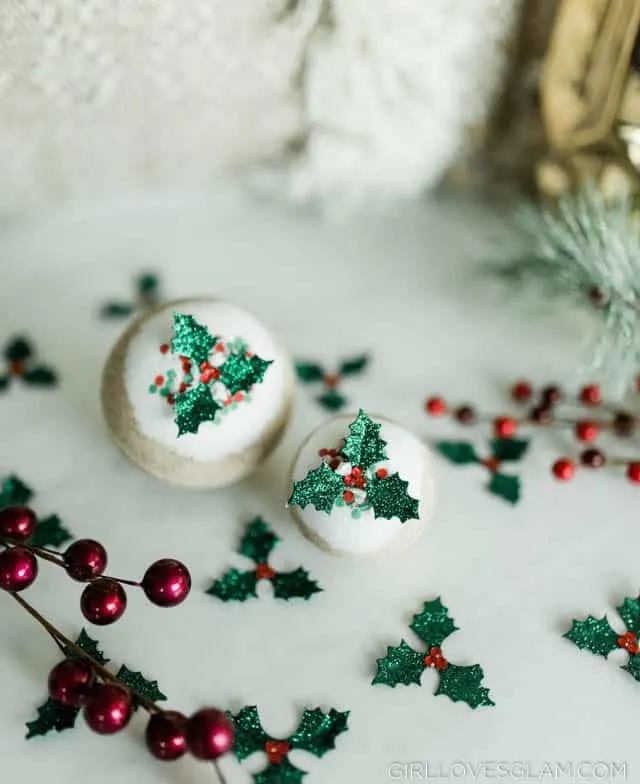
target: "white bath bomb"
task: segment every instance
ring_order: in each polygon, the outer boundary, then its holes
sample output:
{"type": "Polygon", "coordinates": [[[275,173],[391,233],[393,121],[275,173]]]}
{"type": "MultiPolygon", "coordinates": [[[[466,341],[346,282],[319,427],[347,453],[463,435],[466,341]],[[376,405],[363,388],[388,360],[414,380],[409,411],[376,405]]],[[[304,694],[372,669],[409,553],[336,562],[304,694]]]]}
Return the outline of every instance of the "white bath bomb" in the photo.
{"type": "Polygon", "coordinates": [[[420,439],[399,425],[381,417],[369,417],[363,410],[357,414],[341,415],[331,419],[313,432],[303,444],[294,460],[289,504],[294,518],[306,536],[328,553],[344,555],[364,555],[402,550],[419,536],[432,512],[435,494],[434,476],[430,451],[420,439]]]}
{"type": "Polygon", "coordinates": [[[168,303],[134,321],[117,342],[106,363],[102,385],[102,403],[105,417],[116,443],[129,458],[144,470],[170,483],[201,488],[228,485],[248,475],[267,457],[279,440],[289,419],[294,389],[293,366],[285,350],[272,334],[251,314],[227,302],[208,299],[191,299],[168,303]]]}

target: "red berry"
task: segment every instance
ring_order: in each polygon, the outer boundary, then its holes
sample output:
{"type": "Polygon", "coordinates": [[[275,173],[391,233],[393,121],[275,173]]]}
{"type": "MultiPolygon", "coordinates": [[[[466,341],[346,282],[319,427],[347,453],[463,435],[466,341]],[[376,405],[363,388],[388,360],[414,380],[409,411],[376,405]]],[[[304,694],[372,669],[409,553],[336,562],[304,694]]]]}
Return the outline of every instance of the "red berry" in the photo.
{"type": "Polygon", "coordinates": [[[78,708],[84,703],[89,694],[95,679],[94,670],[88,662],[81,659],[64,659],[51,670],[48,681],[49,694],[52,699],[64,705],[78,708]]]}
{"type": "Polygon", "coordinates": [[[84,589],[81,596],[80,605],[82,614],[87,620],[96,625],[108,625],[118,620],[124,613],[127,603],[127,596],[121,584],[112,579],[102,577],[88,584],[84,589]]]}
{"type": "Polygon", "coordinates": [[[598,468],[604,465],[606,461],[604,453],[600,450],[593,448],[584,451],[581,455],[580,460],[582,465],[592,468],[598,468]]]}
{"type": "Polygon", "coordinates": [[[37,517],[34,511],[28,507],[24,506],[11,506],[0,511],[0,534],[19,540],[26,540],[33,534],[37,525],[37,517]]]}
{"type": "Polygon", "coordinates": [[[195,757],[201,760],[214,760],[231,750],[234,740],[234,727],[229,718],[221,711],[214,708],[201,710],[188,719],[186,730],[188,748],[195,757]]]}
{"type": "Polygon", "coordinates": [[[275,570],[267,563],[259,563],[256,567],[255,573],[257,580],[268,579],[272,579],[276,574],[275,570]]]}
{"type": "Polygon", "coordinates": [[[173,607],[183,602],[187,597],[191,588],[191,576],[185,565],[174,559],[161,559],[150,566],[147,570],[141,583],[142,588],[149,600],[156,605],[163,607],[173,607]]]}
{"type": "Polygon", "coordinates": [[[628,464],[627,471],[627,476],[631,482],[636,483],[640,483],[640,462],[632,462],[628,464]]]}
{"type": "Polygon", "coordinates": [[[170,348],[169,344],[165,344],[167,343],[160,345],[160,350],[162,354],[166,354],[169,352],[170,348]]]}
{"type": "Polygon", "coordinates": [[[12,592],[19,592],[29,587],[35,580],[38,574],[38,565],[37,558],[29,551],[20,546],[6,548],[0,555],[0,589],[12,592]]]}
{"type": "Polygon", "coordinates": [[[495,434],[498,438],[507,439],[513,437],[517,429],[517,423],[515,419],[511,417],[497,417],[494,422],[494,430],[495,434]]]}
{"type": "Polygon", "coordinates": [[[458,408],[454,411],[454,417],[459,423],[467,425],[472,424],[475,420],[476,416],[475,411],[470,405],[465,405],[458,408]]]}
{"type": "Polygon", "coordinates": [[[321,448],[318,453],[318,454],[320,457],[324,457],[328,455],[329,454],[329,450],[325,448],[321,448]]]}
{"type": "Polygon", "coordinates": [[[105,549],[99,542],[89,539],[82,539],[73,543],[65,552],[63,556],[66,571],[71,578],[80,582],[87,582],[103,574],[107,564],[107,554],[105,549]]]}
{"type": "Polygon", "coordinates": [[[336,470],[340,465],[340,459],[336,457],[335,457],[333,458],[332,458],[329,464],[330,468],[334,470],[336,470]]]}
{"type": "Polygon", "coordinates": [[[323,382],[326,387],[330,389],[334,389],[339,385],[340,381],[340,376],[336,373],[326,373],[323,379],[323,382]]]}
{"type": "Polygon", "coordinates": [[[582,420],[577,422],[575,428],[575,434],[577,439],[582,442],[592,442],[596,440],[599,434],[599,428],[596,423],[588,420],[582,420]]]}
{"type": "Polygon", "coordinates": [[[544,387],[542,391],[542,400],[543,404],[552,406],[558,403],[562,400],[562,393],[560,388],[556,385],[549,385],[544,387]]]}
{"type": "Polygon", "coordinates": [[[518,402],[527,402],[531,398],[533,390],[531,384],[526,381],[518,381],[512,386],[511,393],[513,399],[518,402]]]}
{"type": "Polygon", "coordinates": [[[157,375],[154,380],[154,384],[159,387],[161,387],[164,383],[164,376],[162,375],[157,375]]]}
{"type": "Polygon", "coordinates": [[[265,742],[264,750],[271,765],[280,765],[285,757],[287,756],[290,750],[290,745],[287,741],[271,739],[265,742]]]}
{"type": "Polygon", "coordinates": [[[438,397],[431,397],[426,401],[425,405],[425,409],[430,415],[435,416],[441,416],[447,413],[447,407],[445,402],[442,398],[438,397]]]}
{"type": "Polygon", "coordinates": [[[554,475],[561,481],[569,481],[574,477],[575,471],[575,466],[574,462],[566,458],[561,458],[554,463],[552,469],[554,475]]]}
{"type": "Polygon", "coordinates": [[[98,683],[92,689],[86,701],[83,715],[87,724],[94,732],[106,735],[115,733],[123,729],[130,721],[133,711],[131,695],[128,690],[118,685],[98,683]]]}
{"type": "Polygon", "coordinates": [[[388,472],[387,469],[381,468],[376,471],[376,477],[379,479],[384,479],[388,476],[388,472]]]}
{"type": "Polygon", "coordinates": [[[579,395],[580,399],[585,405],[592,406],[598,405],[602,402],[601,391],[599,386],[595,384],[590,384],[582,387],[579,395]]]}
{"type": "Polygon", "coordinates": [[[167,761],[173,761],[182,757],[187,751],[186,729],[187,719],[183,714],[175,711],[166,711],[153,714],[148,722],[145,735],[147,748],[156,759],[167,761]]]}
{"type": "Polygon", "coordinates": [[[343,492],[343,499],[347,504],[351,504],[355,501],[355,496],[353,492],[349,490],[343,492]]]}

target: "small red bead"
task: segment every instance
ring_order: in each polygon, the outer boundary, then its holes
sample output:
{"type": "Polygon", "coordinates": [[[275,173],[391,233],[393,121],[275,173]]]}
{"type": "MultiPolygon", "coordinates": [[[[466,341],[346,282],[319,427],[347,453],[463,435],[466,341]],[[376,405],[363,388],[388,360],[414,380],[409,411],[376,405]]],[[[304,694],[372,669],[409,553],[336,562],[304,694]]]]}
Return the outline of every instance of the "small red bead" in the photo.
{"type": "Polygon", "coordinates": [[[507,439],[512,437],[515,435],[517,428],[517,423],[515,419],[511,417],[497,417],[494,422],[494,430],[495,434],[498,438],[507,439]]]}
{"type": "Polygon", "coordinates": [[[600,450],[593,448],[585,450],[581,455],[580,460],[581,464],[587,467],[593,468],[597,468],[601,467],[605,464],[606,460],[604,453],[600,450]]]}
{"type": "Polygon", "coordinates": [[[67,573],[71,578],[80,582],[87,582],[100,576],[104,573],[107,563],[107,554],[105,549],[99,542],[89,539],[81,539],[70,545],[63,555],[63,559],[67,573]]]}
{"type": "Polygon", "coordinates": [[[511,393],[513,399],[517,402],[526,402],[530,400],[533,391],[530,383],[526,381],[518,381],[512,386],[511,393]]]}
{"type": "Polygon", "coordinates": [[[544,387],[542,391],[542,400],[543,404],[554,406],[562,400],[562,392],[560,388],[556,385],[549,385],[544,387]]]}
{"type": "Polygon", "coordinates": [[[225,351],[225,347],[224,343],[220,342],[219,342],[215,344],[214,350],[217,352],[223,352],[225,351]]]}
{"type": "Polygon", "coordinates": [[[181,394],[187,391],[188,387],[183,381],[179,386],[179,393],[181,394]]]}
{"type": "Polygon", "coordinates": [[[157,375],[154,380],[154,384],[159,387],[163,385],[165,380],[163,375],[157,375]]]}
{"type": "Polygon", "coordinates": [[[96,625],[108,625],[117,621],[125,611],[127,603],[127,596],[121,584],[112,579],[102,577],[88,584],[84,589],[81,596],[80,605],[82,614],[87,620],[96,625]]]}
{"type": "Polygon", "coordinates": [[[574,477],[575,471],[575,466],[574,462],[566,458],[561,458],[554,463],[552,469],[554,475],[561,481],[569,481],[574,477]]]}
{"type": "Polygon", "coordinates": [[[341,462],[339,458],[335,457],[333,458],[332,458],[329,464],[330,468],[334,470],[335,470],[339,467],[341,462]]]}
{"type": "Polygon", "coordinates": [[[630,654],[635,655],[640,652],[640,648],[638,644],[638,637],[634,632],[628,631],[617,639],[617,643],[620,648],[627,650],[630,654]]]}
{"type": "Polygon", "coordinates": [[[240,391],[239,391],[234,394],[232,398],[234,402],[242,402],[244,399],[244,393],[240,391]]]}
{"type": "Polygon", "coordinates": [[[268,759],[268,762],[272,765],[280,765],[290,750],[290,744],[286,741],[270,739],[265,744],[264,749],[268,759]]]}
{"type": "Polygon", "coordinates": [[[598,405],[602,402],[601,391],[599,386],[595,384],[590,384],[582,387],[580,391],[579,398],[585,405],[592,406],[598,405]]]}
{"type": "Polygon", "coordinates": [[[345,485],[350,486],[354,484],[354,480],[351,474],[349,474],[344,476],[343,481],[345,485]]]}
{"type": "Polygon", "coordinates": [[[435,416],[441,416],[447,413],[447,406],[444,400],[440,397],[431,397],[426,401],[425,405],[425,409],[430,415],[435,416]]]}
{"type": "Polygon", "coordinates": [[[28,507],[24,506],[11,506],[0,511],[0,534],[19,540],[25,540],[32,536],[37,526],[37,517],[34,511],[28,507]]]}
{"type": "Polygon", "coordinates": [[[589,443],[595,441],[599,434],[599,428],[596,423],[588,420],[580,420],[575,427],[575,433],[576,437],[579,441],[589,443]]]}
{"type": "Polygon", "coordinates": [[[343,499],[347,504],[351,504],[355,501],[355,496],[353,492],[349,490],[343,492],[343,499]]]}
{"type": "Polygon", "coordinates": [[[169,352],[170,348],[169,344],[165,344],[167,343],[160,345],[160,350],[162,354],[166,354],[169,352]]]}
{"type": "Polygon", "coordinates": [[[131,695],[128,690],[118,685],[98,683],[92,689],[86,701],[83,714],[87,724],[94,732],[106,735],[115,733],[126,727],[132,717],[133,709],[131,695]]]}
{"type": "Polygon", "coordinates": [[[201,760],[214,760],[223,755],[232,749],[234,740],[234,727],[229,718],[220,710],[213,708],[201,710],[188,719],[186,730],[188,748],[195,757],[201,760]]]}
{"type": "Polygon", "coordinates": [[[381,468],[377,470],[376,471],[376,477],[379,479],[383,479],[387,478],[388,474],[388,473],[387,469],[381,468]]]}
{"type": "Polygon", "coordinates": [[[145,735],[147,748],[155,758],[164,761],[173,761],[182,757],[187,751],[186,729],[187,719],[183,714],[175,711],[165,711],[152,715],[148,722],[145,735]]]}
{"type": "Polygon", "coordinates": [[[472,424],[475,420],[476,416],[475,411],[470,405],[465,405],[455,409],[454,416],[457,421],[462,424],[468,425],[472,424]]]}
{"type": "Polygon", "coordinates": [[[629,480],[633,483],[640,483],[640,462],[632,462],[628,464],[627,471],[627,476],[629,480]]]}
{"type": "Polygon", "coordinates": [[[0,589],[12,592],[20,592],[33,584],[38,574],[38,564],[37,559],[31,552],[21,547],[17,546],[8,548],[0,553],[0,589]]]}
{"type": "Polygon", "coordinates": [[[329,450],[325,448],[321,448],[318,453],[318,454],[320,457],[324,457],[328,455],[329,454],[329,450]]]}
{"type": "Polygon", "coordinates": [[[495,457],[488,457],[480,461],[482,465],[488,469],[492,473],[496,473],[499,469],[501,464],[499,459],[495,457]]]}
{"type": "Polygon", "coordinates": [[[156,605],[163,607],[173,607],[183,602],[187,597],[191,588],[191,576],[185,565],[174,559],[161,559],[150,566],[147,570],[141,583],[142,588],[149,600],[156,605]]]}
{"type": "Polygon", "coordinates": [[[51,670],[48,681],[49,694],[52,699],[64,705],[78,708],[84,703],[88,696],[95,679],[95,672],[89,663],[81,659],[64,659],[51,670]]]}
{"type": "Polygon", "coordinates": [[[175,397],[173,394],[169,394],[166,399],[168,404],[172,406],[175,402],[175,397]]]}
{"type": "Polygon", "coordinates": [[[257,580],[268,579],[272,579],[276,574],[275,570],[267,563],[259,563],[256,568],[255,572],[257,580]]]}

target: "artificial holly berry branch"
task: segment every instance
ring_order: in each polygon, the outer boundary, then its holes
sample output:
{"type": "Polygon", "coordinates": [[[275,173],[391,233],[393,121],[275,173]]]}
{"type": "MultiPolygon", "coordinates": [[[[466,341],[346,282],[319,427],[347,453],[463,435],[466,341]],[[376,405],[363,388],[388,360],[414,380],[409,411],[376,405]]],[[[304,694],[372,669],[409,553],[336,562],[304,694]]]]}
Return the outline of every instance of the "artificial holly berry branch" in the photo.
{"type": "MultiPolygon", "coordinates": [[[[73,538],[71,534],[58,515],[54,514],[43,518],[37,518],[29,523],[32,533],[28,540],[30,544],[42,547],[59,547],[73,538]]],[[[0,484],[0,509],[7,507],[17,507],[14,513],[20,518],[30,516],[24,505],[30,501],[34,494],[33,490],[17,476],[11,475],[4,478],[0,484]]]]}
{"type": "Polygon", "coordinates": [[[315,384],[322,384],[323,392],[314,399],[325,408],[332,411],[340,410],[349,400],[341,393],[340,389],[344,380],[362,374],[366,369],[369,363],[369,355],[363,354],[342,360],[336,370],[327,370],[321,363],[306,361],[300,361],[296,363],[296,371],[299,380],[306,385],[315,384]]]}
{"type": "Polygon", "coordinates": [[[287,505],[305,507],[310,504],[319,511],[330,514],[334,506],[351,508],[352,517],[357,518],[364,512],[372,510],[375,518],[391,519],[397,517],[402,523],[418,517],[419,501],[408,494],[408,482],[379,464],[388,460],[386,449],[387,443],[380,435],[381,425],[374,422],[361,408],[356,418],[349,426],[349,433],[337,449],[321,449],[318,453],[322,460],[319,466],[310,470],[304,479],[295,482],[287,505]]]}
{"type": "Polygon", "coordinates": [[[35,620],[44,628],[65,657],[51,671],[48,682],[50,699],[38,709],[38,718],[28,724],[28,738],[53,729],[59,731],[72,727],[80,710],[88,726],[99,734],[112,734],[126,728],[137,706],[150,714],[146,732],[147,747],[155,758],[168,761],[180,758],[188,751],[196,758],[214,763],[223,784],[224,780],[215,761],[233,747],[234,729],[225,713],[215,708],[202,709],[189,718],[178,712],[164,710],[156,702],[164,697],[155,683],[123,665],[115,676],[104,665],[108,662],[97,645],[84,631],[74,643],[23,598],[21,593],[35,582],[39,571],[39,561],[48,562],[64,570],[71,579],[86,583],[80,601],[81,611],[86,619],[97,625],[112,624],[124,614],[127,601],[124,585],[140,588],[151,602],[161,607],[173,607],[183,602],[190,592],[191,578],[186,566],[173,559],[163,559],[152,564],[140,582],[103,576],[107,563],[107,552],[99,542],[87,539],[76,541],[62,553],[28,543],[36,525],[36,514],[27,507],[8,507],[0,510],[0,590],[4,590],[35,620]]]}
{"type": "Polygon", "coordinates": [[[174,312],[173,317],[173,337],[171,341],[160,346],[160,353],[166,356],[170,353],[179,360],[180,370],[169,368],[165,373],[157,374],[149,388],[151,394],[160,394],[173,408],[179,436],[189,433],[196,433],[204,422],[219,423],[221,414],[236,408],[239,403],[250,402],[250,392],[256,384],[262,383],[272,360],[265,360],[251,352],[246,344],[239,338],[224,341],[221,337],[212,335],[206,327],[198,322],[193,316],[174,312]]]}
{"type": "Polygon", "coordinates": [[[489,690],[482,686],[484,675],[481,665],[461,666],[453,664],[446,659],[442,651],[442,644],[457,628],[439,597],[432,601],[424,603],[423,610],[414,616],[410,627],[414,632],[427,646],[427,653],[416,651],[403,640],[398,647],[389,646],[385,656],[377,660],[377,672],[371,684],[382,684],[393,687],[399,684],[420,684],[423,672],[430,667],[439,673],[439,682],[435,694],[448,696],[454,702],[463,701],[473,708],[495,705],[489,696],[489,690]]]}
{"type": "Polygon", "coordinates": [[[275,598],[286,600],[300,598],[309,599],[312,595],[322,590],[314,580],[310,579],[307,571],[301,567],[289,572],[278,572],[269,563],[270,554],[281,540],[268,527],[262,518],[257,517],[248,524],[239,546],[238,552],[255,563],[254,569],[245,572],[234,568],[229,570],[213,583],[206,593],[225,601],[245,601],[252,597],[257,597],[257,585],[259,580],[268,580],[272,585],[275,598]]]}

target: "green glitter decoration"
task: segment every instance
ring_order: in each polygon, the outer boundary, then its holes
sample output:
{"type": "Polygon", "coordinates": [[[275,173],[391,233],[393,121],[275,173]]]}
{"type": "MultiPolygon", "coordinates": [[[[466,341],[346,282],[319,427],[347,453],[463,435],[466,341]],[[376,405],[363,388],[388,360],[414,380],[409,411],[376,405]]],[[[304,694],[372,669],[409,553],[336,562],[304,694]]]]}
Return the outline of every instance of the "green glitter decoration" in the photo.
{"type": "Polygon", "coordinates": [[[148,699],[154,702],[162,701],[166,701],[167,697],[162,693],[158,687],[158,682],[154,680],[149,680],[144,677],[141,672],[131,671],[126,665],[122,665],[115,677],[127,688],[133,691],[138,695],[148,699]]]}
{"type": "Polygon", "coordinates": [[[389,646],[385,656],[377,660],[377,671],[372,683],[394,687],[400,684],[406,685],[415,684],[420,685],[423,672],[427,667],[436,669],[439,675],[439,681],[434,695],[445,695],[455,702],[462,701],[474,709],[480,706],[493,706],[494,702],[490,698],[488,689],[482,685],[484,674],[480,665],[460,666],[448,662],[442,653],[441,647],[444,641],[458,628],[450,617],[447,610],[439,597],[432,601],[424,603],[422,612],[414,616],[410,627],[426,645],[427,653],[418,652],[403,639],[398,647],[389,646]]]}
{"type": "MultiPolygon", "coordinates": [[[[318,467],[311,469],[302,480],[294,482],[288,505],[304,508],[309,505],[329,515],[334,507],[350,507],[352,518],[357,519],[365,512],[373,508],[374,517],[388,519],[398,518],[402,523],[419,517],[419,501],[408,494],[408,483],[396,473],[389,474],[386,469],[375,469],[378,463],[387,459],[386,442],[380,436],[381,425],[377,424],[361,409],[349,428],[350,432],[339,452],[338,467],[332,468],[323,460],[318,467]],[[343,463],[351,463],[351,471],[360,471],[364,484],[353,483],[349,485],[350,477],[340,472],[343,463]],[[354,487],[358,492],[358,498],[353,491],[354,487]]],[[[333,455],[338,456],[338,450],[332,450],[333,455]]],[[[321,450],[321,456],[329,450],[321,450]]]]}
{"type": "Polygon", "coordinates": [[[503,462],[516,462],[522,459],[528,451],[530,441],[523,439],[511,438],[507,439],[493,439],[490,443],[490,455],[486,458],[480,458],[472,444],[465,441],[442,441],[435,444],[436,450],[450,462],[457,465],[467,465],[474,464],[481,465],[489,471],[490,478],[486,488],[490,493],[513,505],[520,501],[521,489],[520,479],[517,475],[506,474],[499,470],[500,466],[503,462]]]}
{"type": "Polygon", "coordinates": [[[128,317],[135,312],[154,307],[162,302],[160,279],[155,273],[143,272],[136,277],[134,283],[134,301],[120,300],[110,300],[102,305],[100,311],[100,317],[104,319],[112,319],[128,317]]]}
{"type": "Polygon", "coordinates": [[[625,598],[622,604],[616,610],[626,626],[626,633],[620,634],[613,629],[604,615],[600,620],[590,615],[583,621],[573,620],[571,628],[563,636],[572,642],[579,648],[600,656],[607,658],[613,650],[624,649],[629,655],[628,662],[620,667],[630,674],[635,680],[640,681],[640,645],[638,639],[640,632],[640,597],[636,598],[625,598]]]}
{"type": "MultiPolygon", "coordinates": [[[[38,519],[34,533],[28,543],[40,547],[59,547],[74,537],[63,524],[60,518],[55,514],[44,518],[38,519]]],[[[11,506],[27,504],[33,497],[34,491],[16,475],[9,475],[0,482],[0,509],[11,506]]]]}
{"type": "Polygon", "coordinates": [[[254,384],[262,382],[267,369],[272,364],[272,360],[264,360],[257,356],[247,357],[243,354],[232,354],[222,366],[220,380],[229,391],[231,395],[250,389],[254,384]]]}
{"type": "Polygon", "coordinates": [[[212,396],[207,384],[199,384],[198,386],[176,396],[175,405],[176,423],[178,427],[178,436],[188,433],[197,433],[201,424],[206,421],[214,421],[220,406],[212,396]]]}
{"type": "Polygon", "coordinates": [[[234,751],[240,763],[258,750],[267,754],[268,767],[263,771],[252,775],[256,784],[299,784],[307,773],[291,764],[288,756],[291,751],[301,750],[320,758],[336,747],[336,738],[348,729],[349,711],[341,712],[332,708],[326,713],[319,708],[305,709],[295,732],[289,737],[282,739],[272,737],[263,729],[257,706],[247,706],[239,711],[236,715],[228,714],[234,723],[235,729],[234,751]]]}
{"type": "Polygon", "coordinates": [[[34,494],[32,489],[27,485],[16,475],[9,475],[3,479],[0,485],[0,509],[10,506],[27,504],[34,494]]]}
{"type": "Polygon", "coordinates": [[[278,572],[269,565],[269,556],[280,540],[268,527],[261,517],[255,517],[247,526],[238,548],[238,553],[254,562],[256,567],[250,571],[241,571],[235,568],[229,569],[219,579],[215,580],[206,593],[223,601],[243,601],[257,597],[257,584],[259,580],[268,580],[272,584],[275,598],[286,600],[297,598],[309,599],[312,595],[322,590],[314,580],[310,579],[307,571],[300,567],[290,572],[278,572]]]}
{"type": "Polygon", "coordinates": [[[0,392],[4,391],[9,389],[13,381],[20,380],[27,386],[46,387],[56,386],[58,379],[55,370],[49,366],[37,361],[35,348],[31,342],[23,337],[14,337],[5,346],[3,352],[6,368],[5,372],[0,372],[0,392]]]}
{"type": "Polygon", "coordinates": [[[171,342],[171,349],[172,353],[187,357],[198,366],[207,360],[217,340],[204,325],[199,324],[192,315],[173,312],[173,326],[174,336],[171,342]]]}
{"type": "Polygon", "coordinates": [[[360,375],[367,369],[370,360],[368,354],[362,354],[343,360],[340,364],[337,371],[333,372],[328,370],[321,364],[316,362],[302,361],[296,363],[296,371],[298,379],[304,384],[315,384],[322,383],[324,387],[323,393],[314,398],[324,408],[331,411],[337,411],[345,406],[349,399],[338,391],[345,379],[360,375]]]}

